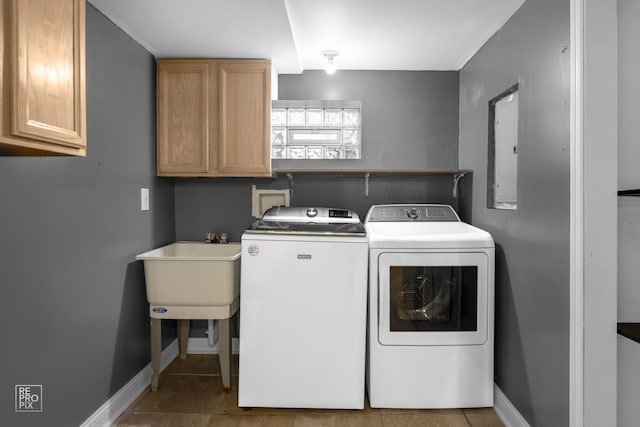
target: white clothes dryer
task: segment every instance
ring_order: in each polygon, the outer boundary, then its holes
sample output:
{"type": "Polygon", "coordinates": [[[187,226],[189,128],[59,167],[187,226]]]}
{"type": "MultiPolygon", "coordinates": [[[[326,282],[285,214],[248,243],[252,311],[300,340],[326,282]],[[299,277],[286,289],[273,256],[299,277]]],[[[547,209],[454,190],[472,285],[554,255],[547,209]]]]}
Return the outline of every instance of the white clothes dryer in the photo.
{"type": "Polygon", "coordinates": [[[365,227],[369,242],[369,297],[368,352],[366,380],[370,406],[376,408],[456,408],[493,406],[494,312],[494,242],[490,234],[461,221],[453,209],[447,205],[416,204],[412,205],[377,205],[371,207],[365,218],[365,227]]]}

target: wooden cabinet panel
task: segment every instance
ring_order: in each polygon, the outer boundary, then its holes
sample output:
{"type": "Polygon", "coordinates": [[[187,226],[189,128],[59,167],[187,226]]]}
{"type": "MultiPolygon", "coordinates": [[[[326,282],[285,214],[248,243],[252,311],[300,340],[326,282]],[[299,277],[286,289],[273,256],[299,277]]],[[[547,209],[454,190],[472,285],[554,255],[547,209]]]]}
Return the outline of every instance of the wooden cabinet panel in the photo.
{"type": "Polygon", "coordinates": [[[85,0],[3,0],[0,13],[2,45],[0,72],[0,154],[33,155],[61,154],[85,156],[86,150],[85,40],[85,0]]]}
{"type": "Polygon", "coordinates": [[[158,115],[158,174],[164,176],[271,176],[270,143],[270,62],[261,60],[187,60],[168,59],[158,61],[157,77],[158,115]]]}
{"type": "Polygon", "coordinates": [[[14,44],[12,55],[12,63],[17,67],[13,72],[14,87],[16,91],[13,101],[13,114],[12,133],[15,135],[77,147],[85,147],[84,129],[81,112],[84,96],[83,91],[84,85],[80,54],[84,34],[79,25],[79,14],[85,15],[80,1],[66,0],[21,0],[14,2],[15,24],[13,28],[14,44]]]}
{"type": "Polygon", "coordinates": [[[206,63],[171,62],[159,62],[157,72],[157,97],[158,109],[157,113],[158,127],[158,173],[172,175],[176,173],[208,173],[210,164],[209,141],[209,101],[208,97],[209,85],[208,68],[206,63]]]}
{"type": "Polygon", "coordinates": [[[220,156],[219,169],[221,173],[241,175],[247,174],[252,175],[261,174],[270,175],[270,80],[270,68],[263,63],[248,62],[244,63],[228,63],[220,66],[220,135],[219,146],[220,156]]]}

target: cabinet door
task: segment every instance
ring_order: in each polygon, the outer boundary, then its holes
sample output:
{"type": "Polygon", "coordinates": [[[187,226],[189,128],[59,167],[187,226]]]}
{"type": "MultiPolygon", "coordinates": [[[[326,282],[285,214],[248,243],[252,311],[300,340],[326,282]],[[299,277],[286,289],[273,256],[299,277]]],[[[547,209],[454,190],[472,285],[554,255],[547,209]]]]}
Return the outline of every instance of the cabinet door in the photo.
{"type": "Polygon", "coordinates": [[[208,67],[205,61],[158,61],[157,70],[157,124],[158,174],[169,176],[205,176],[209,171],[209,89],[208,67]]]}
{"type": "Polygon", "coordinates": [[[270,148],[270,65],[268,61],[239,61],[220,64],[219,73],[220,82],[219,111],[219,172],[224,175],[247,176],[263,176],[271,174],[270,148]]]}
{"type": "Polygon", "coordinates": [[[11,58],[12,70],[12,90],[11,133],[15,136],[77,148],[86,147],[85,78],[85,41],[84,37],[85,7],[84,0],[12,0],[11,58]]]}

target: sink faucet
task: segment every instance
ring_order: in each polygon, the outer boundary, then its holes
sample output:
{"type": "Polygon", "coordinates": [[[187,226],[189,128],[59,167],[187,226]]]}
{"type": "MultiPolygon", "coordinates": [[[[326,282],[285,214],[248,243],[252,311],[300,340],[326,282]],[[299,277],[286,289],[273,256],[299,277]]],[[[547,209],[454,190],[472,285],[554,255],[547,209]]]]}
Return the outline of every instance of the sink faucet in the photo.
{"type": "Polygon", "coordinates": [[[205,239],[205,243],[219,243],[224,244],[228,243],[228,234],[224,232],[218,235],[214,233],[208,232],[206,235],[205,239]]]}

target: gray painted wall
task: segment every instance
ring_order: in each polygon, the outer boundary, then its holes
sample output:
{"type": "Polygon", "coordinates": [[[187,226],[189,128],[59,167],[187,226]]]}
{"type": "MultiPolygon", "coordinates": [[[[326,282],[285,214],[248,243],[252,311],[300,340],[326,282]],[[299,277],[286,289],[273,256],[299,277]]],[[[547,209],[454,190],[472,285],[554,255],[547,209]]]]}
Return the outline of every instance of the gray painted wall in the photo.
{"type": "MultiPolygon", "coordinates": [[[[618,170],[618,189],[640,189],[640,169],[637,162],[640,157],[640,122],[637,117],[637,101],[640,97],[640,83],[637,78],[640,71],[640,51],[637,46],[640,35],[640,27],[636,24],[640,18],[640,3],[636,0],[618,0],[618,170]]],[[[637,260],[640,256],[640,199],[636,197],[619,197],[618,202],[618,263],[617,322],[640,322],[640,285],[637,280],[640,275],[640,264],[637,260]]],[[[640,417],[640,408],[637,403],[637,397],[640,392],[640,378],[636,374],[640,365],[640,345],[619,335],[618,339],[617,412],[617,422],[619,427],[630,427],[635,425],[640,417]]]]}
{"type": "MultiPolygon", "coordinates": [[[[571,195],[574,200],[582,198],[584,209],[573,225],[578,232],[583,231],[581,262],[576,266],[583,271],[582,289],[584,296],[583,310],[584,354],[582,391],[584,395],[583,407],[584,427],[597,427],[607,425],[617,425],[616,416],[616,339],[617,296],[613,284],[617,282],[617,223],[614,219],[616,214],[618,173],[617,168],[618,113],[617,50],[617,0],[585,0],[580,15],[584,23],[582,30],[584,38],[582,84],[583,113],[581,155],[575,159],[583,166],[580,194],[576,191],[571,195]]],[[[577,179],[572,173],[572,181],[577,179]]]]}
{"type": "Polygon", "coordinates": [[[570,256],[569,108],[570,56],[569,49],[569,0],[540,0],[526,2],[512,18],[460,71],[460,167],[474,169],[472,206],[466,206],[474,224],[491,232],[497,244],[496,283],[496,339],[495,382],[532,426],[563,426],[569,424],[569,288],[570,256]],[[488,102],[516,82],[520,83],[519,107],[518,210],[514,212],[486,208],[488,102]]]}
{"type": "MultiPolygon", "coordinates": [[[[640,121],[638,117],[637,103],[640,98],[640,81],[636,78],[640,73],[640,51],[637,44],[640,39],[640,27],[636,24],[640,18],[640,2],[633,0],[618,0],[618,108],[618,129],[619,133],[618,144],[618,183],[621,190],[640,188],[640,169],[637,164],[640,157],[640,121]]],[[[640,242],[637,237],[640,232],[640,199],[633,197],[623,197],[618,199],[618,248],[619,252],[618,263],[618,322],[640,322],[640,308],[637,303],[640,299],[640,287],[637,280],[640,275],[640,265],[637,261],[640,250],[640,242]]]]}
{"type": "Polygon", "coordinates": [[[640,169],[637,162],[640,157],[640,122],[637,118],[637,103],[640,96],[640,81],[636,78],[640,72],[640,51],[637,47],[638,40],[640,40],[640,28],[636,24],[640,16],[640,3],[636,0],[617,0],[618,40],[618,129],[619,133],[618,146],[618,180],[620,189],[635,189],[640,188],[640,169]]]}
{"type": "Polygon", "coordinates": [[[298,75],[279,75],[279,100],[362,100],[362,124],[363,158],[359,160],[301,162],[290,160],[273,160],[274,168],[292,167],[341,168],[457,168],[458,102],[458,71],[348,71],[342,70],[331,76],[322,71],[307,71],[298,75]]]}
{"type": "Polygon", "coordinates": [[[82,423],[149,362],[149,325],[142,264],[135,262],[135,255],[174,240],[174,186],[172,180],[155,178],[155,70],[153,57],[87,3],[87,102],[88,154],[86,158],[0,158],[0,249],[0,278],[3,306],[0,316],[3,325],[3,349],[0,353],[0,377],[2,381],[0,424],[15,426],[70,426],[82,423]],[[14,413],[14,385],[43,384],[43,413],[14,413]],[[139,211],[141,187],[151,188],[151,209],[148,213],[139,211]]]}
{"type": "MultiPolygon", "coordinates": [[[[452,197],[452,175],[399,175],[385,176],[374,173],[369,180],[369,196],[364,196],[364,174],[295,174],[293,176],[291,195],[291,206],[326,206],[352,209],[358,212],[362,220],[371,205],[383,203],[445,203],[457,207],[457,200],[452,197]]],[[[182,179],[176,180],[176,240],[203,240],[207,232],[227,232],[231,241],[239,241],[243,232],[254,219],[251,215],[251,185],[255,185],[260,189],[290,189],[289,181],[285,175],[272,179],[182,179]]]]}
{"type": "MultiPolygon", "coordinates": [[[[358,99],[363,101],[362,114],[363,150],[365,157],[362,161],[349,161],[302,163],[304,167],[342,168],[457,168],[458,106],[458,72],[362,71],[340,71],[329,77],[323,72],[308,71],[300,75],[280,75],[279,80],[279,99],[358,99]]],[[[314,205],[354,209],[363,217],[371,205],[379,203],[406,202],[448,203],[457,208],[457,200],[452,197],[452,175],[390,175],[374,174],[370,177],[368,198],[364,194],[364,175],[305,173],[293,175],[291,205],[296,206],[314,205]]],[[[206,232],[227,232],[231,240],[239,241],[243,231],[251,222],[251,187],[289,189],[291,183],[283,173],[276,179],[176,179],[176,240],[203,240],[206,232]]],[[[191,336],[204,337],[205,322],[192,322],[191,336]]],[[[300,167],[300,163],[289,161],[274,162],[274,167],[300,167]]]]}

